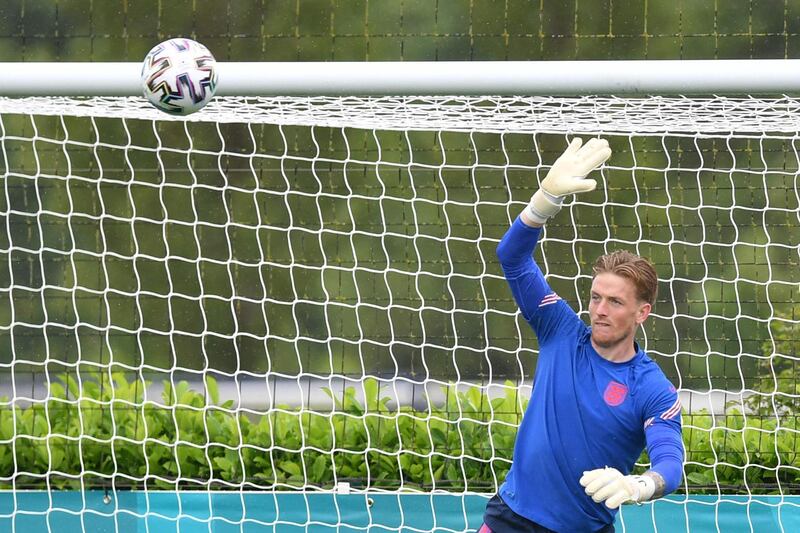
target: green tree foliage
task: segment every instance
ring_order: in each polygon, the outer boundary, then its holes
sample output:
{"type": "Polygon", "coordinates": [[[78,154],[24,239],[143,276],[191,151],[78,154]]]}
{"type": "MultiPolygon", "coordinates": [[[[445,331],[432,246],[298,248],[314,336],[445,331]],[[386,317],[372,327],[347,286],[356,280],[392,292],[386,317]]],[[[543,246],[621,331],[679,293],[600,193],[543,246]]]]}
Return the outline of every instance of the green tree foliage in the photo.
{"type": "MultiPolygon", "coordinates": [[[[49,250],[38,257],[19,251],[2,255],[14,267],[0,273],[0,283],[47,289],[16,291],[0,300],[0,326],[10,326],[12,316],[35,327],[9,329],[0,330],[0,363],[9,363],[12,353],[45,354],[49,360],[73,363],[78,359],[170,368],[179,360],[184,368],[295,372],[325,365],[332,352],[337,373],[357,373],[361,367],[353,339],[435,344],[443,350],[517,346],[516,323],[491,316],[492,324],[480,324],[472,310],[509,310],[509,292],[483,274],[500,275],[491,249],[509,220],[507,206],[520,207],[536,185],[529,169],[552,161],[563,146],[563,137],[407,132],[340,131],[332,128],[254,127],[252,131],[242,125],[158,124],[68,118],[4,116],[3,211],[12,211],[0,249],[49,250]],[[424,313],[395,310],[390,318],[362,305],[387,306],[389,301],[424,313]],[[141,330],[137,335],[106,335],[106,330],[141,330]],[[44,336],[38,328],[46,321],[59,325],[44,336]],[[196,336],[201,323],[210,336],[196,336]],[[462,306],[450,317],[454,300],[462,306]]],[[[188,36],[206,43],[221,61],[662,59],[793,57],[795,42],[791,20],[800,0],[790,0],[780,9],[752,8],[744,18],[738,2],[580,2],[379,0],[282,2],[269,0],[210,2],[8,0],[0,5],[0,59],[7,61],[139,61],[154,44],[169,37],[188,36]]],[[[764,318],[768,297],[777,307],[786,304],[762,283],[769,258],[773,281],[798,282],[787,250],[767,243],[797,242],[796,224],[791,221],[795,166],[793,141],[678,137],[618,136],[606,191],[614,205],[574,210],[578,236],[588,240],[572,250],[576,232],[565,214],[551,225],[546,257],[558,292],[574,304],[585,298],[585,278],[593,257],[618,240],[655,260],[668,283],[647,334],[656,349],[681,360],[663,367],[689,388],[729,388],[727,380],[755,374],[753,354],[768,335],[759,320],[733,320],[741,315],[764,318]],[[728,364],[723,356],[743,350],[741,365],[728,364]],[[764,221],[757,211],[765,206],[776,207],[764,221]],[[714,354],[699,362],[682,354],[714,354]]],[[[520,379],[518,361],[489,354],[494,374],[520,379]]],[[[487,365],[468,354],[459,358],[462,377],[485,374],[487,365]]],[[[423,364],[418,353],[400,354],[402,372],[412,374],[423,364]]],[[[379,368],[393,371],[397,355],[386,350],[376,356],[379,368]]],[[[604,202],[602,190],[587,201],[604,202]]],[[[454,375],[444,365],[433,373],[454,375]]]]}
{"type": "Polygon", "coordinates": [[[796,55],[793,16],[797,12],[798,0],[787,0],[777,9],[738,1],[720,2],[589,1],[535,2],[528,0],[449,0],[441,3],[424,0],[305,0],[301,2],[274,0],[202,0],[165,3],[154,0],[119,0],[54,2],[50,0],[5,0],[0,8],[0,61],[139,61],[155,43],[170,37],[187,36],[202,40],[219,59],[231,61],[536,60],[573,59],[649,59],[782,58],[796,55]]]}

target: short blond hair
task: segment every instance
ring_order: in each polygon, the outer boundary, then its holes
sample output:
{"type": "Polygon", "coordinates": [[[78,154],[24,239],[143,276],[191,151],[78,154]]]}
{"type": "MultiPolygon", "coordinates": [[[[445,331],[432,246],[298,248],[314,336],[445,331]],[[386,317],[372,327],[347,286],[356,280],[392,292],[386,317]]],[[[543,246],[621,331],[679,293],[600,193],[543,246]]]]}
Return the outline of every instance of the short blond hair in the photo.
{"type": "Polygon", "coordinates": [[[653,305],[656,301],[658,286],[658,280],[656,270],[650,261],[633,253],[623,250],[617,251],[598,257],[593,266],[593,271],[595,275],[603,273],[612,273],[627,279],[633,283],[636,291],[637,297],[642,301],[653,305]]]}

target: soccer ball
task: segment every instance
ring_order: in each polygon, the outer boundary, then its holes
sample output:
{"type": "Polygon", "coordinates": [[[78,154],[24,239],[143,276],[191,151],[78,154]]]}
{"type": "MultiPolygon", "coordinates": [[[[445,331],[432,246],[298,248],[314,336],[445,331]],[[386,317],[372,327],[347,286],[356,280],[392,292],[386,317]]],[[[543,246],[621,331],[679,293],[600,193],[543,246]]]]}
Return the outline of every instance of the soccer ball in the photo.
{"type": "Polygon", "coordinates": [[[176,115],[186,115],[196,112],[207,104],[214,95],[217,83],[216,60],[205,46],[195,41],[184,38],[174,38],[158,44],[146,56],[142,65],[141,78],[144,95],[154,107],[162,111],[176,115]]]}

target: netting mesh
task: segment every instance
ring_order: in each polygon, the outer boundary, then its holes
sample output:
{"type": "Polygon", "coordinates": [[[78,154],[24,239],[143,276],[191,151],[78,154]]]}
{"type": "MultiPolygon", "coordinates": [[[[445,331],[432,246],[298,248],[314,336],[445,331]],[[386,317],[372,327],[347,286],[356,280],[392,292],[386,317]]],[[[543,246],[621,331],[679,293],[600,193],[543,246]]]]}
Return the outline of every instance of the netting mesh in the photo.
{"type": "Polygon", "coordinates": [[[449,98],[323,98],[219,99],[190,121],[172,120],[132,99],[0,99],[0,136],[2,179],[0,246],[0,444],[0,484],[14,488],[329,489],[344,481],[358,490],[493,493],[505,475],[538,353],[535,338],[517,312],[495,257],[494,247],[573,134],[608,138],[615,155],[603,169],[598,190],[571,201],[546,230],[536,257],[554,289],[584,317],[594,257],[624,247],[651,258],[659,273],[659,299],[639,341],[680,389],[685,402],[686,489],[713,494],[791,493],[797,491],[797,350],[800,217],[797,101],[793,99],[449,98]]]}
{"type": "Polygon", "coordinates": [[[794,134],[798,129],[798,101],[788,95],[780,98],[730,97],[721,96],[701,98],[659,96],[634,98],[588,96],[584,97],[431,96],[419,97],[311,97],[228,97],[215,99],[201,112],[184,119],[166,116],[139,98],[107,98],[34,97],[0,100],[0,105],[5,113],[30,113],[34,108],[37,115],[70,115],[84,117],[146,119],[162,122],[171,120],[201,122],[358,128],[362,129],[510,133],[580,132],[637,133],[643,135],[659,135],[670,132],[679,136],[708,134],[723,137],[727,132],[760,136],[764,132],[794,134]]]}

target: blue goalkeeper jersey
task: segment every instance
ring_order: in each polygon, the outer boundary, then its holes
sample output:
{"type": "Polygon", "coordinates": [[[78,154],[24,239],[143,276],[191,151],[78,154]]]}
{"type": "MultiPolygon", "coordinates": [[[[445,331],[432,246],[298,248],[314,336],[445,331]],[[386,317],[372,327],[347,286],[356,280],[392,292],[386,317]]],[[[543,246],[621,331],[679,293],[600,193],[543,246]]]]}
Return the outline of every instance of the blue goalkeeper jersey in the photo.
{"type": "Polygon", "coordinates": [[[602,504],[593,502],[579,482],[583,472],[608,466],[628,475],[642,451],[647,448],[654,469],[666,480],[665,494],[675,489],[681,480],[683,455],[681,436],[681,406],[676,390],[657,365],[636,345],[637,354],[627,362],[617,363],[606,360],[595,351],[590,340],[591,330],[561,298],[551,290],[531,256],[541,229],[528,227],[517,218],[498,246],[498,253],[504,273],[522,313],[537,335],[540,351],[534,378],[532,396],[517,434],[512,465],[500,490],[500,496],[515,513],[554,531],[568,533],[599,531],[614,522],[616,513],[602,504]]]}

